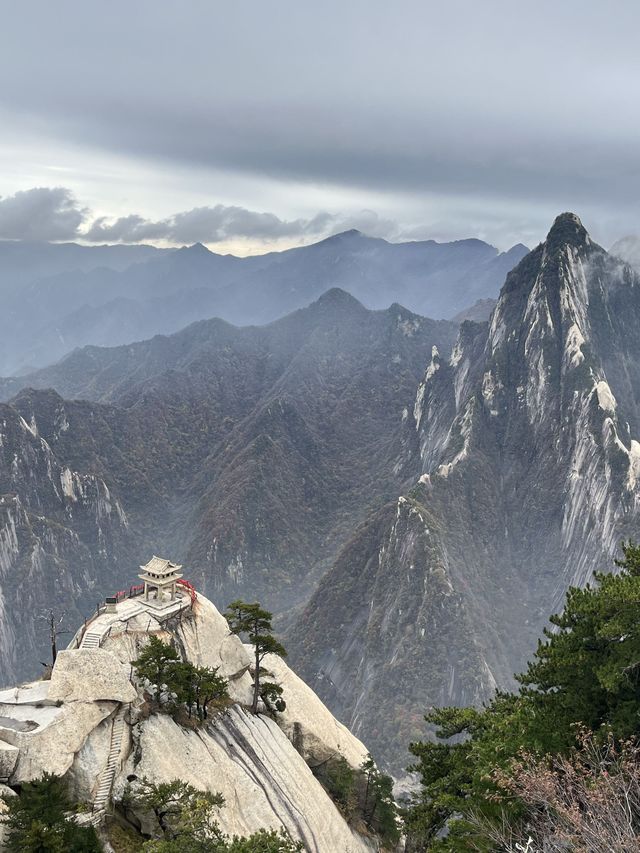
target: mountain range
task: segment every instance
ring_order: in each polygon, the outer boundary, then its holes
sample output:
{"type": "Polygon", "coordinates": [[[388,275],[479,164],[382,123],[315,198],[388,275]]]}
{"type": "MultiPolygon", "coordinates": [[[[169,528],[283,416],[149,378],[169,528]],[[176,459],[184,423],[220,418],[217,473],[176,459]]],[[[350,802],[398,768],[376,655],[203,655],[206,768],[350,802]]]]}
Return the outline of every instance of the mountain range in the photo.
{"type": "MultiPolygon", "coordinates": [[[[450,351],[458,328],[453,322],[427,320],[397,305],[383,311],[370,311],[345,292],[334,288],[313,304],[265,327],[236,328],[220,320],[201,321],[174,335],[112,349],[89,347],[75,352],[59,364],[19,381],[29,386],[0,407],[0,624],[3,629],[0,680],[31,675],[46,652],[46,635],[37,617],[50,604],[77,622],[113,587],[130,582],[132,570],[152,552],[165,551],[188,566],[189,577],[223,606],[238,596],[257,598],[280,614],[304,603],[353,530],[374,508],[390,499],[416,478],[415,457],[408,456],[402,428],[432,346],[450,351]]],[[[16,392],[12,379],[5,396],[16,392]]]]}
{"type": "Polygon", "coordinates": [[[178,333],[112,348],[82,347],[51,367],[2,381],[0,414],[0,681],[31,675],[46,653],[47,635],[37,615],[49,605],[78,622],[104,595],[130,580],[133,567],[159,551],[184,564],[190,578],[221,607],[237,596],[260,600],[275,612],[295,669],[387,766],[401,771],[408,741],[424,735],[423,712],[431,705],[483,702],[496,687],[510,687],[569,585],[587,583],[595,569],[610,569],[618,544],[637,530],[640,480],[640,276],[592,241],[576,215],[559,215],[545,240],[508,272],[489,321],[432,321],[398,305],[372,311],[342,289],[330,289],[312,304],[268,325],[239,328],[219,319],[197,322],[178,333]]]}
{"type": "Polygon", "coordinates": [[[546,239],[508,275],[489,323],[464,322],[450,357],[434,349],[405,424],[407,446],[417,437],[422,472],[410,490],[366,519],[326,575],[291,631],[295,666],[354,732],[364,732],[387,762],[397,761],[405,745],[421,733],[421,713],[430,706],[479,704],[498,687],[508,687],[534,649],[550,614],[560,610],[566,588],[591,581],[594,570],[610,570],[621,539],[637,536],[640,501],[640,276],[593,242],[576,215],[558,216],[546,239]]]}
{"type": "Polygon", "coordinates": [[[483,241],[471,239],[448,243],[427,242],[393,243],[349,231],[305,247],[244,258],[213,253],[200,244],[176,250],[162,250],[147,246],[81,246],[74,244],[36,244],[0,242],[0,375],[22,374],[55,361],[83,345],[113,346],[173,332],[195,321],[215,316],[236,324],[264,324],[312,302],[333,286],[345,289],[371,309],[381,309],[396,301],[419,314],[448,319],[478,300],[495,297],[506,274],[528,250],[519,244],[503,254],[483,241]]]}

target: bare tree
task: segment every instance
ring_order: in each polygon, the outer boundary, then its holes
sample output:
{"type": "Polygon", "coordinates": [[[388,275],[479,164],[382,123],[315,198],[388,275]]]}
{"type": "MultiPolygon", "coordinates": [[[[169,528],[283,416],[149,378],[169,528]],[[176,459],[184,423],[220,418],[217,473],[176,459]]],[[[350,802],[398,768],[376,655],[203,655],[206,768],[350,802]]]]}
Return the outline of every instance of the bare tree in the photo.
{"type": "Polygon", "coordinates": [[[51,648],[52,666],[55,665],[57,654],[57,639],[59,635],[72,633],[69,629],[63,626],[66,618],[66,612],[57,613],[52,609],[47,609],[38,617],[46,623],[49,634],[51,648]]]}
{"type": "Polygon", "coordinates": [[[599,738],[586,730],[580,733],[579,746],[570,756],[553,755],[543,759],[524,753],[507,772],[495,773],[496,781],[508,797],[515,797],[526,806],[527,815],[519,825],[512,825],[506,818],[501,824],[493,822],[491,826],[480,816],[471,817],[482,836],[491,840],[497,850],[513,852],[542,853],[631,853],[640,849],[640,746],[631,740],[618,745],[612,737],[599,738]]]}

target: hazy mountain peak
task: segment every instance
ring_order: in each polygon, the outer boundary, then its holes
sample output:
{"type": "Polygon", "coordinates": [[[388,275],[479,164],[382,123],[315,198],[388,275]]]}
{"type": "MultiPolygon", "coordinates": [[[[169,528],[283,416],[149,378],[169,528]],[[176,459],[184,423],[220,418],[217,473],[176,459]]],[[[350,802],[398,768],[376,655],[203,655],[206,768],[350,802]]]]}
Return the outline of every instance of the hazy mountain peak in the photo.
{"type": "Polygon", "coordinates": [[[504,254],[508,256],[509,255],[521,255],[523,252],[528,253],[530,250],[525,244],[521,243],[517,243],[510,247],[504,254]]]}
{"type": "Polygon", "coordinates": [[[194,256],[202,256],[211,255],[215,254],[212,252],[205,246],[200,242],[197,242],[189,246],[185,246],[178,250],[184,254],[188,254],[194,256]]]}
{"type": "Polygon", "coordinates": [[[326,239],[331,240],[340,240],[355,239],[367,236],[357,229],[353,228],[337,233],[326,239]]]}
{"type": "Polygon", "coordinates": [[[334,306],[341,309],[348,308],[353,308],[364,309],[363,304],[346,291],[338,287],[333,287],[328,290],[319,297],[315,304],[325,306],[334,306]]]}
{"type": "Polygon", "coordinates": [[[320,246],[325,247],[339,247],[352,248],[362,244],[381,243],[388,242],[380,238],[371,237],[363,233],[357,229],[349,229],[330,236],[312,244],[311,248],[320,246]]]}
{"type": "Polygon", "coordinates": [[[621,259],[637,269],[640,269],[640,235],[627,235],[616,242],[610,249],[610,253],[621,259]]]}

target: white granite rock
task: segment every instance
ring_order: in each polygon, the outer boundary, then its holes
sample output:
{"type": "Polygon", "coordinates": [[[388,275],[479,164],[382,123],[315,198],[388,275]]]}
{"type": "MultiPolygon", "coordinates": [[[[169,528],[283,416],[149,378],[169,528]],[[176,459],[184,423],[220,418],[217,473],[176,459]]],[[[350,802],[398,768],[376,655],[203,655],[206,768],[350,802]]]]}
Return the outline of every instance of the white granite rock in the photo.
{"type": "Polygon", "coordinates": [[[0,704],[14,704],[18,705],[22,704],[37,705],[55,704],[48,696],[50,682],[46,680],[37,681],[6,689],[0,691],[0,704]]]}
{"type": "Polygon", "coordinates": [[[341,756],[354,768],[358,768],[367,757],[367,749],[346,727],[337,720],[308,685],[289,668],[283,659],[269,654],[264,661],[263,667],[273,675],[272,680],[283,687],[283,698],[287,704],[284,712],[277,714],[277,722],[308,763],[312,766],[323,763],[334,757],[341,756]]]}
{"type": "Polygon", "coordinates": [[[275,722],[265,716],[255,716],[234,705],[228,713],[217,717],[210,726],[194,731],[179,727],[167,715],[153,715],[141,724],[137,754],[139,761],[134,766],[133,755],[128,760],[116,781],[114,797],[122,796],[129,774],[161,782],[179,778],[202,790],[220,791],[225,799],[225,805],[220,809],[219,820],[222,830],[230,834],[247,835],[261,828],[285,828],[293,838],[302,840],[308,850],[318,853],[361,853],[376,849],[371,843],[352,831],[302,758],[275,722]]]}
{"type": "Polygon", "coordinates": [[[49,699],[66,702],[79,701],[94,701],[107,700],[125,703],[133,701],[136,697],[136,691],[129,679],[129,667],[122,665],[115,656],[102,648],[92,649],[64,650],[59,653],[52,672],[49,690],[49,699]]]}
{"type": "Polygon", "coordinates": [[[232,680],[241,678],[248,670],[251,660],[240,639],[230,632],[228,624],[210,600],[199,594],[194,610],[194,619],[184,619],[176,631],[178,640],[183,644],[187,659],[195,665],[219,668],[220,674],[232,680]]]}
{"type": "Polygon", "coordinates": [[[8,777],[11,785],[40,777],[44,771],[67,776],[75,800],[90,801],[108,758],[112,717],[121,703],[131,703],[132,720],[126,724],[122,746],[123,765],[118,765],[113,797],[122,796],[129,775],[159,782],[180,778],[203,790],[220,791],[227,801],[220,811],[220,827],[229,834],[247,835],[261,828],[284,828],[314,853],[362,853],[376,849],[375,843],[353,832],[308,767],[340,754],[356,768],[367,754],[363,745],[335,720],[315,694],[278,657],[265,661],[275,680],[283,686],[287,709],[276,722],[266,715],[251,715],[241,705],[251,701],[251,656],[210,601],[199,595],[195,608],[166,622],[141,614],[138,602],[126,602],[127,607],[110,616],[110,631],[101,649],[60,651],[48,688],[27,686],[0,693],[0,768],[3,745],[10,765],[17,747],[20,754],[8,777]],[[174,643],[184,658],[197,665],[216,667],[228,680],[234,705],[196,730],[177,725],[168,714],[151,713],[129,681],[131,663],[149,641],[150,633],[174,643]]]}
{"type": "MultiPolygon", "coordinates": [[[[113,712],[117,704],[110,702],[85,702],[75,701],[56,709],[58,713],[54,720],[29,732],[12,732],[12,742],[20,751],[18,761],[9,781],[14,784],[35,779],[47,772],[57,775],[64,775],[70,767],[76,754],[89,734],[99,723],[113,712]]],[[[7,734],[3,730],[3,737],[7,734]]]]}
{"type": "MultiPolygon", "coordinates": [[[[101,770],[106,767],[108,759],[113,721],[110,716],[101,721],[89,734],[76,754],[66,777],[69,784],[70,793],[76,802],[90,802],[93,798],[101,770]]],[[[128,736],[128,726],[125,726],[125,735],[128,736]]]]}
{"type": "Polygon", "coordinates": [[[12,744],[0,740],[0,780],[8,780],[14,771],[18,758],[19,752],[18,748],[12,744]]]}

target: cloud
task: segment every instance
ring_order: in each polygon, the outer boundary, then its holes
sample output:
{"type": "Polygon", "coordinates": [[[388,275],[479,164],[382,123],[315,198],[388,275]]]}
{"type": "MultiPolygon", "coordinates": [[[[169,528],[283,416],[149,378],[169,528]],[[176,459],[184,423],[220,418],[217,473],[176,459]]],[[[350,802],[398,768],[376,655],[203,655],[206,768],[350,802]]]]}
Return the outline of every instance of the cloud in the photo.
{"type": "MultiPolygon", "coordinates": [[[[307,4],[286,0],[277,3],[225,4],[223,15],[214,3],[192,0],[197,12],[183,16],[177,0],[160,3],[114,1],[109,4],[75,4],[72,26],[55,3],[38,3],[38,27],[32,27],[32,3],[5,4],[0,70],[13,84],[0,89],[0,165],[43,181],[68,148],[71,169],[107,211],[109,195],[119,202],[137,188],[151,217],[159,195],[162,211],[183,209],[185,185],[220,188],[245,183],[244,205],[284,210],[287,193],[318,209],[336,209],[348,193],[357,205],[377,203],[380,213],[405,217],[426,198],[444,200],[459,237],[492,228],[492,239],[507,239],[495,226],[504,213],[520,207],[525,231],[541,236],[557,211],[579,208],[610,233],[640,221],[640,174],[636,163],[640,134],[640,53],[637,49],[640,3],[621,0],[615,14],[603,15],[600,4],[568,0],[564,3],[459,2],[439,4],[403,0],[402,7],[377,0],[307,4]],[[264,203],[265,185],[277,200],[264,203]],[[24,51],[23,33],[29,32],[30,50],[24,51]]],[[[171,217],[173,230],[195,231],[194,219],[202,222],[205,234],[254,228],[261,233],[303,233],[308,223],[278,219],[218,209],[222,224],[215,225],[216,207],[171,217]]],[[[122,233],[165,233],[170,226],[123,216],[122,233]]],[[[110,220],[100,220],[92,233],[117,226],[110,220]]]]}
{"type": "Polygon", "coordinates": [[[106,216],[94,217],[90,209],[81,205],[71,190],[64,187],[36,187],[0,198],[0,239],[46,241],[81,240],[88,243],[134,243],[159,241],[179,245],[198,242],[214,244],[237,240],[265,244],[285,240],[294,245],[354,228],[371,235],[392,239],[401,233],[395,220],[381,218],[375,211],[365,210],[354,213],[333,213],[322,211],[309,218],[284,219],[271,212],[260,212],[237,206],[216,205],[196,207],[159,220],[152,220],[135,213],[116,218],[106,216]]]}
{"type": "Polygon", "coordinates": [[[79,236],[79,229],[88,217],[89,211],[80,206],[70,190],[62,187],[39,187],[17,192],[13,196],[0,197],[0,239],[14,239],[40,241],[50,241],[73,240],[79,236]]]}
{"type": "Polygon", "coordinates": [[[177,213],[165,219],[153,221],[134,214],[111,220],[105,216],[97,218],[81,236],[87,242],[114,242],[133,243],[148,240],[160,240],[178,244],[199,242],[214,244],[238,239],[252,241],[271,242],[284,239],[295,241],[326,235],[353,228],[358,228],[373,236],[393,237],[398,231],[397,224],[391,220],[380,218],[374,211],[365,211],[355,214],[335,214],[320,212],[311,218],[282,219],[272,212],[259,212],[236,206],[219,205],[204,206],[177,213]]]}

